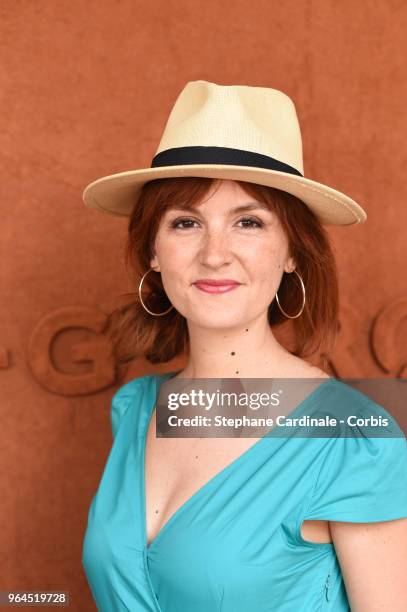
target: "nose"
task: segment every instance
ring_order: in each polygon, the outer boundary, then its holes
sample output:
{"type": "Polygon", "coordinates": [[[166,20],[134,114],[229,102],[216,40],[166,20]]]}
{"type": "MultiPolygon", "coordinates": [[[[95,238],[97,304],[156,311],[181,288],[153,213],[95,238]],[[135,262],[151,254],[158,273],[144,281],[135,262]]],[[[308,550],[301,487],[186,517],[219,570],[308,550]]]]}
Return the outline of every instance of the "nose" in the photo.
{"type": "Polygon", "coordinates": [[[224,232],[220,231],[214,232],[207,232],[202,239],[202,242],[199,255],[199,259],[200,263],[209,267],[218,267],[230,262],[231,256],[227,238],[224,232]]]}

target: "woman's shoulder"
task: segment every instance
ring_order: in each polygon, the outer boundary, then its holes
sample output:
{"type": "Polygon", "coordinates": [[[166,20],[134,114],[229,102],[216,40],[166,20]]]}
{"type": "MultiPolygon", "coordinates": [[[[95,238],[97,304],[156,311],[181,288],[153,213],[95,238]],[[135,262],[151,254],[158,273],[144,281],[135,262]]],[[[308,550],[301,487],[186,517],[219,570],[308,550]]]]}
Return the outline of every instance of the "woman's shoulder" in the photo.
{"type": "Polygon", "coordinates": [[[121,384],[116,390],[113,397],[115,399],[122,399],[133,396],[141,390],[151,384],[156,379],[157,375],[153,374],[147,374],[141,376],[135,377],[121,384]]]}
{"type": "Polygon", "coordinates": [[[373,396],[364,392],[362,388],[358,388],[359,381],[350,379],[330,378],[331,384],[325,384],[325,400],[321,408],[339,423],[341,423],[343,433],[340,437],[358,438],[368,440],[372,445],[381,444],[381,440],[388,438],[405,439],[405,434],[400,423],[383,404],[375,400],[373,396]]]}
{"type": "Polygon", "coordinates": [[[332,378],[329,374],[317,366],[312,364],[304,359],[291,354],[290,354],[283,365],[282,376],[289,378],[299,378],[303,379],[310,378],[332,378]]]}
{"type": "Polygon", "coordinates": [[[305,360],[292,356],[294,357],[287,372],[289,377],[296,378],[311,379],[321,379],[320,386],[324,387],[325,392],[327,393],[326,398],[330,400],[324,404],[324,408],[329,408],[330,412],[335,412],[337,417],[342,417],[346,414],[353,415],[357,418],[362,418],[367,419],[371,417],[381,418],[382,430],[378,437],[405,437],[398,422],[385,407],[370,397],[355,385],[344,379],[333,377],[317,366],[311,364],[305,360]],[[328,381],[335,384],[324,384],[328,381]]]}
{"type": "Polygon", "coordinates": [[[120,385],[113,394],[112,401],[113,405],[118,405],[129,400],[133,400],[136,396],[141,399],[145,393],[149,395],[156,392],[162,381],[172,375],[172,373],[167,373],[163,374],[157,373],[152,373],[135,377],[120,385]]]}
{"type": "Polygon", "coordinates": [[[138,409],[146,403],[150,402],[152,397],[156,392],[157,387],[156,383],[163,376],[158,374],[148,374],[135,377],[120,385],[113,395],[111,402],[111,420],[113,435],[115,436],[121,422],[128,413],[132,412],[132,409],[136,407],[138,409]]]}

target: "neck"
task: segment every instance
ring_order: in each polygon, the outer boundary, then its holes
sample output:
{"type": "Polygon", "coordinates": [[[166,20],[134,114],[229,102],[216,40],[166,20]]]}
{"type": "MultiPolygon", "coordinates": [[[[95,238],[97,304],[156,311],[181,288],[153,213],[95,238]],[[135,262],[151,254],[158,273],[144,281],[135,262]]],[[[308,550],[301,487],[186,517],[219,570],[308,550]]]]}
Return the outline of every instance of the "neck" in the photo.
{"type": "Polygon", "coordinates": [[[189,357],[187,366],[182,372],[182,378],[241,378],[278,377],[285,371],[288,363],[296,359],[275,338],[266,319],[258,319],[239,326],[213,329],[198,326],[188,321],[189,341],[189,357]]]}

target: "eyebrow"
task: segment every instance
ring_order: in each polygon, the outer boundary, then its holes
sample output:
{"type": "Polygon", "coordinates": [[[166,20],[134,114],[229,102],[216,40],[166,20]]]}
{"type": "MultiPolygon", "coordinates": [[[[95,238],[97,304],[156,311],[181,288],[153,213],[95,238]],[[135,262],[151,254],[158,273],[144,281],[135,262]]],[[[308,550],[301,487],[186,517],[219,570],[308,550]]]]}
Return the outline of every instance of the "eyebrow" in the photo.
{"type": "MultiPolygon", "coordinates": [[[[261,202],[249,202],[234,208],[229,211],[229,214],[233,214],[246,211],[254,210],[258,209],[263,210],[270,212],[270,210],[267,205],[261,202]]],[[[187,204],[179,204],[181,205],[176,205],[171,208],[171,210],[180,210],[192,212],[196,212],[200,213],[198,209],[187,204]]]]}

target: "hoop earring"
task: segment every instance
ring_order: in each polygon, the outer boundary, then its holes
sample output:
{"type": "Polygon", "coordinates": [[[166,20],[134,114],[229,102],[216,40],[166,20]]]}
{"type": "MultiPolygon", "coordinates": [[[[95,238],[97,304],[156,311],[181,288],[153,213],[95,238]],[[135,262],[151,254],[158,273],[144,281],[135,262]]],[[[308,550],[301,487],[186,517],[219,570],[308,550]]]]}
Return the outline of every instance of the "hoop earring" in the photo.
{"type": "Polygon", "coordinates": [[[150,314],[154,316],[162,316],[168,313],[173,307],[174,306],[172,306],[164,312],[160,313],[155,313],[153,312],[144,304],[141,293],[142,284],[145,278],[149,272],[155,268],[150,268],[145,272],[140,281],[138,290],[139,294],[139,298],[142,305],[145,310],[150,314]]]}
{"type": "Polygon", "coordinates": [[[297,318],[301,315],[305,306],[306,298],[305,287],[302,279],[299,273],[295,270],[294,271],[297,275],[300,281],[302,289],[303,295],[303,303],[299,313],[293,316],[287,314],[282,308],[279,302],[278,293],[277,291],[275,296],[278,306],[279,307],[281,312],[288,318],[292,319],[297,318]]]}

